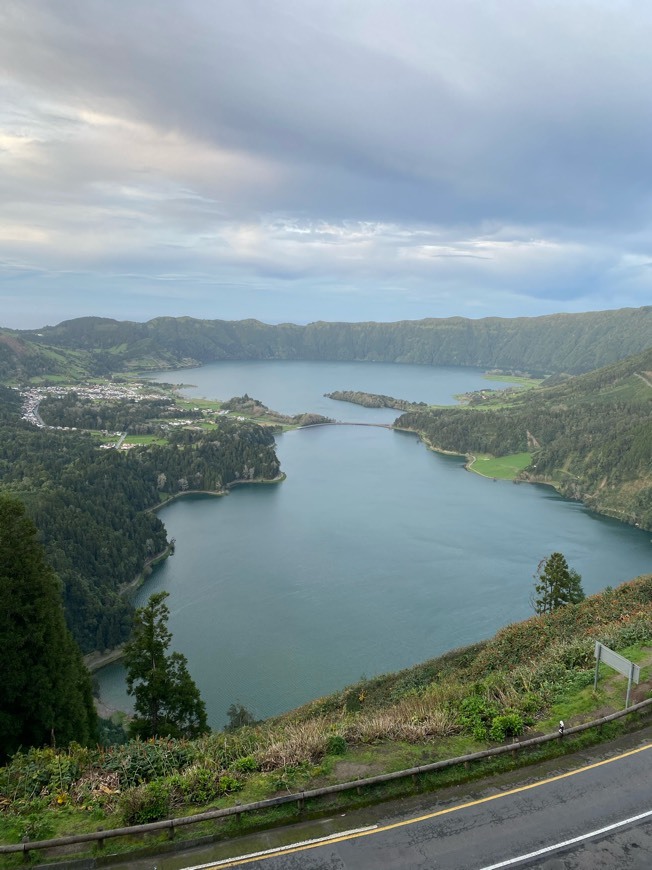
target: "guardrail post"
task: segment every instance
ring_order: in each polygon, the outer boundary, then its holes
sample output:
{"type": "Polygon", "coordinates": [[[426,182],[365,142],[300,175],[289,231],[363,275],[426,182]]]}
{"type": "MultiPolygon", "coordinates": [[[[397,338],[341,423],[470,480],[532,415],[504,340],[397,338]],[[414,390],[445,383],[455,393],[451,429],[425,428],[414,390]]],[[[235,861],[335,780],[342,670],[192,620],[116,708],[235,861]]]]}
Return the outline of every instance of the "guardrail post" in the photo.
{"type": "Polygon", "coordinates": [[[27,845],[29,842],[29,837],[25,835],[22,839],[23,847],[23,860],[26,864],[30,861],[29,852],[27,845]]]}
{"type": "Polygon", "coordinates": [[[303,812],[304,806],[304,799],[302,795],[301,797],[299,797],[297,801],[297,805],[299,813],[303,812]]]}
{"type": "MultiPolygon", "coordinates": [[[[236,811],[235,815],[236,819],[236,822],[239,824],[241,822],[242,814],[240,811],[236,811]]],[[[240,801],[236,801],[236,807],[240,807],[240,801]]]]}
{"type": "Polygon", "coordinates": [[[168,830],[168,839],[172,841],[175,837],[175,833],[176,833],[174,824],[174,820],[170,820],[170,826],[168,830]]]}
{"type": "MultiPolygon", "coordinates": [[[[98,849],[103,849],[105,844],[105,841],[103,837],[101,837],[97,839],[97,845],[98,849]]],[[[98,829],[98,833],[103,832],[104,828],[103,827],[99,827],[98,829]]]]}

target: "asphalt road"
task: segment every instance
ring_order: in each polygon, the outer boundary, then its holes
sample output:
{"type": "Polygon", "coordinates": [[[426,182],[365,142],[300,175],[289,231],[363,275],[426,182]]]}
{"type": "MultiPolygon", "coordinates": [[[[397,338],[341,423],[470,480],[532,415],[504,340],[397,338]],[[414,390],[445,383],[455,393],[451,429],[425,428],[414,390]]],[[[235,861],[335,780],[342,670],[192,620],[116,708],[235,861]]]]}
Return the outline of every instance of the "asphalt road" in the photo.
{"type": "Polygon", "coordinates": [[[259,867],[268,870],[423,870],[497,870],[504,867],[533,867],[560,870],[644,870],[652,869],[652,742],[616,756],[542,780],[456,804],[430,809],[414,817],[386,820],[356,833],[339,832],[325,842],[294,844],[259,856],[249,855],[192,866],[205,868],[259,867]]]}

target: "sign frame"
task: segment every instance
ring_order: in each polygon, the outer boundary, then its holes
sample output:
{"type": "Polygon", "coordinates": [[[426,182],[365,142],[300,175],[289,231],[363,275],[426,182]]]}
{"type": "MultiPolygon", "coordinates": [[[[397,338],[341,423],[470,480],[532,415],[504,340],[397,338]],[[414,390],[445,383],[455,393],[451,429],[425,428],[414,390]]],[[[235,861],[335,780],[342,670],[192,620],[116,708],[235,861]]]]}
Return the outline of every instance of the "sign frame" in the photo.
{"type": "Polygon", "coordinates": [[[629,706],[632,683],[638,684],[640,681],[640,667],[614,651],[600,642],[596,640],[594,653],[596,660],[596,666],[594,684],[594,690],[596,690],[598,681],[600,663],[602,662],[628,678],[628,682],[625,708],[626,710],[629,706]]]}

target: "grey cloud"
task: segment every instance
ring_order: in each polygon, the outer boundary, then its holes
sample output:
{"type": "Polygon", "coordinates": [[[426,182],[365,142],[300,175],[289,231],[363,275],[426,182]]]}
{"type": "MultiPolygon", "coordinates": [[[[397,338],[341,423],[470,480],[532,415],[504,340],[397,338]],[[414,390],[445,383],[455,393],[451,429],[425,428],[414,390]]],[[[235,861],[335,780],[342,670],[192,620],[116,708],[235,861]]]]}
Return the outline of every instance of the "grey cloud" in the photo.
{"type": "Polygon", "coordinates": [[[92,105],[96,101],[168,129],[180,128],[218,143],[256,152],[294,169],[280,207],[322,208],[331,215],[351,207],[357,215],[393,214],[431,220],[477,219],[487,214],[557,222],[562,208],[567,222],[613,220],[613,210],[632,209],[632,220],[644,206],[640,180],[649,176],[651,122],[647,99],[652,79],[643,24],[652,18],[639,4],[615,10],[606,4],[568,4],[568,8],[510,2],[483,5],[471,2],[383,4],[393,14],[374,19],[378,4],[327,5],[313,3],[197,2],[180,5],[169,2],[123,4],[89,1],[32,5],[41,15],[9,30],[5,57],[28,78],[92,105]],[[410,15],[429,28],[433,50],[427,66],[411,53],[409,40],[419,34],[409,28],[410,15]],[[400,53],[383,32],[400,20],[407,32],[400,53]],[[446,56],[437,59],[449,38],[457,55],[449,71],[446,56]],[[378,45],[364,38],[364,15],[371,30],[380,27],[378,45]],[[47,47],[33,53],[24,49],[36,41],[47,47]],[[330,179],[327,191],[318,178],[324,171],[330,179]],[[347,21],[352,15],[358,28],[348,31],[347,21]]]}
{"type": "Polygon", "coordinates": [[[10,169],[0,173],[0,211],[11,232],[0,240],[5,259],[53,276],[84,268],[102,306],[105,282],[142,278],[143,289],[178,280],[177,304],[186,296],[199,308],[208,297],[194,291],[210,285],[221,302],[228,282],[242,287],[242,316],[256,316],[252,286],[267,287],[288,310],[325,317],[344,286],[359,300],[371,298],[374,286],[389,288],[378,297],[388,312],[401,308],[392,291],[415,316],[426,316],[429,306],[468,306],[486,315],[494,304],[541,310],[613,299],[649,301],[648,270],[637,267],[651,252],[652,113],[649,106],[652,76],[648,42],[652,11],[641,3],[567,2],[405,0],[401,2],[288,0],[202,0],[117,3],[113,0],[6,0],[0,13],[1,129],[34,141],[15,155],[0,142],[0,157],[10,169]],[[374,221],[384,228],[362,243],[354,240],[346,225],[374,221]],[[305,229],[322,220],[334,230],[293,236],[280,228],[284,219],[305,229]],[[50,246],[13,237],[30,228],[54,239],[50,246]],[[505,244],[489,254],[477,241],[505,244]],[[419,244],[443,247],[419,256],[419,244]],[[529,243],[530,239],[546,240],[547,249],[529,243]]]}

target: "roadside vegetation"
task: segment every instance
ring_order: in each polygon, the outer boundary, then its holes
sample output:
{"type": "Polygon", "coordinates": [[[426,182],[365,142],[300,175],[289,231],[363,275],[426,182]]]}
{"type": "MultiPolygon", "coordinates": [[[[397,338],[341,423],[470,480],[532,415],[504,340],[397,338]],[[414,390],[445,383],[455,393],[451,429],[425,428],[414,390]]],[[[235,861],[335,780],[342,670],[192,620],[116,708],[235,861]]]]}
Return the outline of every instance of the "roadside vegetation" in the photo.
{"type": "MultiPolygon", "coordinates": [[[[502,629],[491,640],[458,650],[406,670],[362,681],[273,720],[237,726],[251,719],[234,706],[232,728],[190,740],[163,738],[107,746],[34,749],[15,755],[0,772],[0,840],[17,843],[24,835],[33,839],[139,823],[265,797],[401,769],[474,751],[490,745],[553,730],[561,717],[569,726],[624,707],[625,679],[602,667],[597,693],[593,689],[595,642],[596,638],[641,664],[642,681],[635,698],[649,697],[652,672],[652,574],[613,589],[502,629]]],[[[433,779],[431,785],[449,782],[452,774],[433,779]]],[[[500,767],[483,765],[477,769],[483,774],[500,767]]]]}

